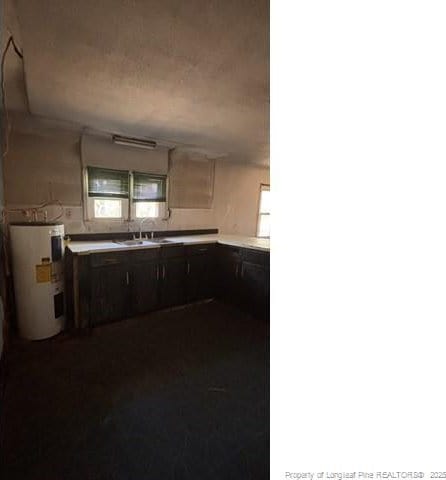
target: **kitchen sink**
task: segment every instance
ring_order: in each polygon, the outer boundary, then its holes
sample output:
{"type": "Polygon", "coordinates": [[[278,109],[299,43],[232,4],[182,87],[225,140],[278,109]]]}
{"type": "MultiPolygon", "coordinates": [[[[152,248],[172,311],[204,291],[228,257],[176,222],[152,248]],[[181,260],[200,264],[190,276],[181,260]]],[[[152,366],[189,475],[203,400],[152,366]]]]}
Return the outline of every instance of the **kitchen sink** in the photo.
{"type": "Polygon", "coordinates": [[[174,240],[170,240],[163,238],[154,238],[149,240],[151,242],[161,244],[182,244],[182,242],[178,242],[174,240]]]}
{"type": "Polygon", "coordinates": [[[174,240],[170,240],[163,238],[155,238],[151,239],[142,239],[120,240],[114,240],[113,242],[117,244],[128,246],[148,245],[152,244],[169,245],[182,245],[182,242],[178,242],[174,240]]]}
{"type": "Polygon", "coordinates": [[[131,240],[115,240],[112,242],[119,244],[130,246],[137,245],[141,245],[145,242],[143,240],[135,239],[131,240]]]}
{"type": "Polygon", "coordinates": [[[164,243],[171,243],[171,241],[163,238],[154,238],[150,240],[151,242],[163,244],[164,243]]]}

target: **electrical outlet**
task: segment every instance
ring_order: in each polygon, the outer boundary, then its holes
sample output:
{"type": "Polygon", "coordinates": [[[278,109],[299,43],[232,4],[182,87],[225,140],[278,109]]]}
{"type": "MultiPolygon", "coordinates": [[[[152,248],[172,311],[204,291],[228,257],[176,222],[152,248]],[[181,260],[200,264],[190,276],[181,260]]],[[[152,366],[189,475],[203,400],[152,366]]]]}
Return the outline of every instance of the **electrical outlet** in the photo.
{"type": "Polygon", "coordinates": [[[72,216],[72,210],[69,208],[65,208],[65,217],[67,218],[71,218],[72,216]]]}

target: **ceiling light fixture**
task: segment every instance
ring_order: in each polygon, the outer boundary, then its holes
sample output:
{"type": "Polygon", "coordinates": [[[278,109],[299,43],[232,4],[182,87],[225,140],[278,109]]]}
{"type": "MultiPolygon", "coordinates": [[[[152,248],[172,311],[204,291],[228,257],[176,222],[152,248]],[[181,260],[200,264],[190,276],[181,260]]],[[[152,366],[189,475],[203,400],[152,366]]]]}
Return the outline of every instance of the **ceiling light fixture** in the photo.
{"type": "Polygon", "coordinates": [[[154,150],[157,146],[157,142],[150,140],[145,140],[117,135],[112,135],[112,139],[113,143],[120,145],[129,146],[138,148],[154,150]]]}

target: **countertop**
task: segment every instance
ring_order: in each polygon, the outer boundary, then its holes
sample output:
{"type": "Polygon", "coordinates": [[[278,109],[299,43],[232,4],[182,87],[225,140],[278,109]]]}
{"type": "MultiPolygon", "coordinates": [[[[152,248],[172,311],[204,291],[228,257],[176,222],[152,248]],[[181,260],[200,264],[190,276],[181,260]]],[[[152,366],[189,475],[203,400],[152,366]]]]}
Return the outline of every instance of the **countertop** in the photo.
{"type": "MultiPolygon", "coordinates": [[[[269,239],[234,235],[214,234],[209,235],[200,235],[165,237],[163,238],[188,245],[207,243],[218,243],[227,245],[252,249],[269,252],[270,248],[270,243],[269,239]]],[[[65,245],[74,253],[80,255],[87,255],[93,253],[132,250],[138,249],[161,248],[162,244],[152,243],[148,240],[141,245],[135,245],[131,246],[115,243],[112,241],[70,241],[65,245]]]]}

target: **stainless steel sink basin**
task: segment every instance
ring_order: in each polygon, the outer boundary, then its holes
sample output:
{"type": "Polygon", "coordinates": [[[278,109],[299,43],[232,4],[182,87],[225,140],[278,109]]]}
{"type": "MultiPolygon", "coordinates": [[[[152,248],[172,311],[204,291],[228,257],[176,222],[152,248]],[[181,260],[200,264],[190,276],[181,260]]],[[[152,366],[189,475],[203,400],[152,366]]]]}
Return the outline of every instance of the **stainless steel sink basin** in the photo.
{"type": "Polygon", "coordinates": [[[165,245],[182,245],[182,242],[177,242],[174,240],[170,240],[163,238],[158,238],[148,239],[143,239],[120,240],[112,241],[117,244],[128,246],[132,246],[145,245],[149,246],[154,244],[165,245]]]}
{"type": "Polygon", "coordinates": [[[174,240],[170,240],[163,238],[154,238],[149,240],[151,242],[161,244],[182,244],[182,242],[177,242],[174,240]]]}
{"type": "Polygon", "coordinates": [[[151,242],[163,244],[164,243],[171,243],[171,241],[163,238],[154,238],[149,240],[151,241],[151,242]]]}
{"type": "Polygon", "coordinates": [[[114,243],[130,246],[137,245],[141,245],[144,243],[143,240],[134,239],[132,240],[114,240],[114,243]]]}

